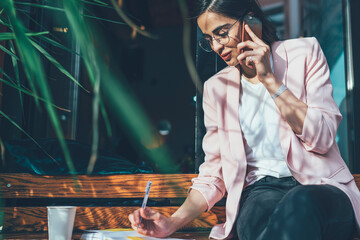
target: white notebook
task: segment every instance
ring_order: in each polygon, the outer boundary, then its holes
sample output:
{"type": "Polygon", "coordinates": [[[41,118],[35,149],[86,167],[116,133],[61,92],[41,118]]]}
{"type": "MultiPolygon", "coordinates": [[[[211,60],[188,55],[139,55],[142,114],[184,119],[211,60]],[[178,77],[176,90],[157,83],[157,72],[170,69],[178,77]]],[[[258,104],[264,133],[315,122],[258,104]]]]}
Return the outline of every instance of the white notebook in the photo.
{"type": "MultiPolygon", "coordinates": [[[[127,240],[155,240],[159,239],[164,240],[182,240],[184,239],[172,238],[158,238],[146,236],[140,234],[133,230],[123,229],[111,229],[107,230],[94,230],[88,231],[82,235],[80,239],[83,240],[118,240],[122,239],[127,240]]],[[[190,239],[185,239],[188,240],[190,239]]]]}

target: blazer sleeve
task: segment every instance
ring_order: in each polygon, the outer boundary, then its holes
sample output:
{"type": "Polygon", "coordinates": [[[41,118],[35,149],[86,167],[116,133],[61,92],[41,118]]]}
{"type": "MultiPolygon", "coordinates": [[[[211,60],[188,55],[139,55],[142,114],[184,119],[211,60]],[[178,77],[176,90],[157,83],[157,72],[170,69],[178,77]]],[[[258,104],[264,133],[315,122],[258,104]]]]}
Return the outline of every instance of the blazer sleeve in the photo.
{"type": "Polygon", "coordinates": [[[207,212],[213,207],[215,203],[222,199],[225,193],[225,185],[223,179],[221,163],[220,151],[218,135],[217,113],[216,108],[215,101],[210,98],[208,91],[208,80],[204,85],[203,105],[204,113],[204,121],[206,129],[206,133],[203,139],[203,148],[205,155],[205,160],[203,164],[200,165],[198,177],[192,179],[192,185],[189,191],[192,189],[196,189],[202,194],[206,201],[208,205],[207,212]]]}
{"type": "Polygon", "coordinates": [[[321,154],[326,154],[335,142],[336,133],[339,124],[342,119],[339,109],[333,98],[333,87],[330,78],[330,71],[324,54],[316,38],[310,38],[312,48],[309,52],[306,58],[306,73],[305,78],[306,100],[308,107],[301,135],[297,135],[301,140],[302,143],[307,151],[312,151],[321,154]]]}

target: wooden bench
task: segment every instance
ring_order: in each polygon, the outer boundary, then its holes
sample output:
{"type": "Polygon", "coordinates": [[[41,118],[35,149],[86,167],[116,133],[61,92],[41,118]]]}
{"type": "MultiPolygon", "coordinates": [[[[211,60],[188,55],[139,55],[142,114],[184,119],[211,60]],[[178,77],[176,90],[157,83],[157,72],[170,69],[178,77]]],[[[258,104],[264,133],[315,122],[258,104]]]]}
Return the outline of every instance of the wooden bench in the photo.
{"type": "MultiPolygon", "coordinates": [[[[5,205],[2,210],[5,214],[1,233],[5,239],[20,239],[34,233],[47,239],[47,211],[46,206],[55,205],[69,205],[78,206],[74,226],[75,235],[79,237],[84,230],[123,228],[131,228],[128,219],[128,214],[141,206],[147,181],[151,179],[152,183],[148,205],[154,209],[166,215],[172,214],[182,203],[187,195],[187,191],[191,184],[191,180],[196,174],[176,174],[170,175],[150,174],[128,175],[112,175],[94,176],[78,175],[76,181],[70,176],[46,176],[26,174],[0,174],[1,194],[5,205]]],[[[208,232],[214,224],[225,221],[224,206],[215,206],[211,211],[202,215],[184,228],[183,231],[190,232],[202,230],[207,232],[199,235],[207,239],[208,232]]]]}
{"type": "MultiPolygon", "coordinates": [[[[150,193],[148,206],[166,215],[170,215],[180,206],[187,195],[187,191],[191,184],[191,180],[196,174],[149,174],[92,176],[78,175],[75,180],[72,176],[46,176],[26,174],[0,174],[1,194],[4,205],[1,210],[4,214],[3,224],[0,228],[3,239],[47,239],[47,211],[46,206],[55,205],[73,205],[78,206],[74,226],[74,239],[78,239],[84,230],[123,228],[129,228],[128,214],[141,206],[145,187],[148,180],[153,182],[150,193]]],[[[209,212],[205,213],[182,229],[183,233],[176,233],[175,237],[187,238],[206,239],[212,226],[225,221],[225,203],[224,199],[209,212]]],[[[354,175],[357,184],[360,190],[360,175],[354,175]]]]}

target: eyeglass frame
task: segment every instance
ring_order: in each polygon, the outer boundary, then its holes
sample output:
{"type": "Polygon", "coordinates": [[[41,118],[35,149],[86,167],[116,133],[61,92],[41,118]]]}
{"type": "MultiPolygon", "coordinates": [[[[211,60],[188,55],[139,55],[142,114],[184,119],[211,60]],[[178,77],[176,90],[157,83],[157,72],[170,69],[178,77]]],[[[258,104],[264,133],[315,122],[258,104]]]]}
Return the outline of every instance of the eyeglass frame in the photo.
{"type": "MultiPolygon", "coordinates": [[[[212,38],[210,39],[206,39],[208,38],[204,37],[201,39],[200,39],[198,43],[201,48],[205,51],[208,52],[212,52],[213,50],[211,46],[213,46],[213,42],[214,40],[218,43],[224,46],[230,42],[230,38],[229,34],[230,30],[244,17],[241,17],[237,19],[225,32],[221,34],[223,36],[217,35],[218,38],[215,37],[215,33],[213,33],[213,36],[209,36],[212,38]],[[211,48],[211,50],[210,51],[206,49],[205,48],[205,47],[201,45],[201,41],[202,43],[205,39],[206,40],[211,48]],[[224,43],[219,42],[219,39],[224,39],[227,38],[228,40],[228,42],[223,44],[224,43]]],[[[222,29],[218,30],[221,31],[222,29]]]]}

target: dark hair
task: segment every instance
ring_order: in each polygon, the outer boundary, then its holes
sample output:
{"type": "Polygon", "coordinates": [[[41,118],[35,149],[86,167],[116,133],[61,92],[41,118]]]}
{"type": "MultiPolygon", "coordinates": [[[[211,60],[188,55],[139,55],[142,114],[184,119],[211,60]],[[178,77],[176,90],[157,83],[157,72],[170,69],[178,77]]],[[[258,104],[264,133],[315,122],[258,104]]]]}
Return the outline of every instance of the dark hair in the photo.
{"type": "Polygon", "coordinates": [[[264,42],[270,45],[279,39],[276,34],[276,30],[274,26],[268,21],[264,13],[258,4],[257,0],[196,0],[193,6],[193,11],[192,15],[197,18],[205,12],[207,11],[219,14],[230,18],[237,19],[244,16],[248,13],[252,12],[262,23],[262,38],[264,42]]]}

